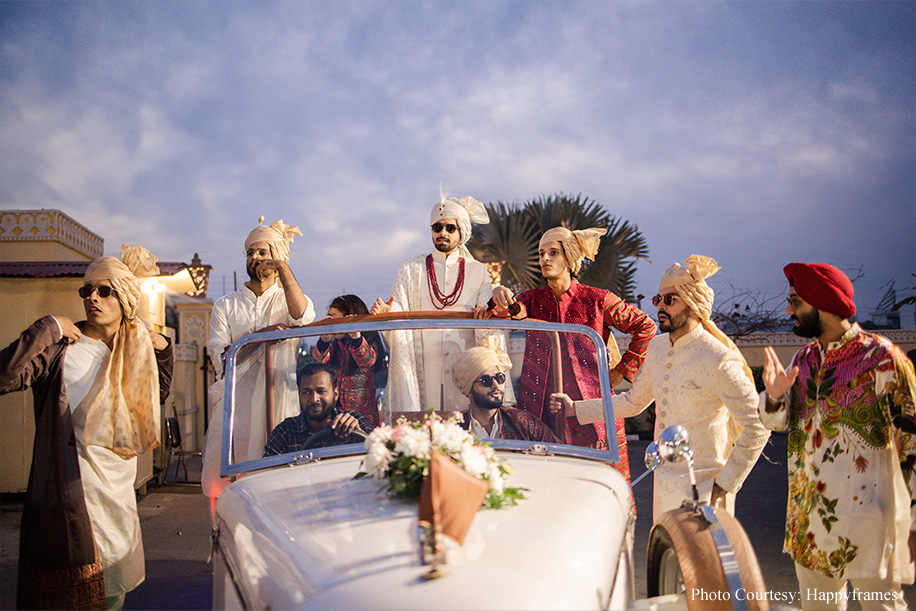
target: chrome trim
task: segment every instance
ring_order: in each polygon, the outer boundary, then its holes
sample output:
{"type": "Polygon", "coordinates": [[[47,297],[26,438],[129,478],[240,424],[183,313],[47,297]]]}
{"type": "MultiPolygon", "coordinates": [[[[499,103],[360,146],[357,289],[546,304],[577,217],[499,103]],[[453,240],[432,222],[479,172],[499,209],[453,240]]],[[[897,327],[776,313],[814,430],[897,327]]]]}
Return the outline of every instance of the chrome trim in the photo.
{"type": "Polygon", "coordinates": [[[698,508],[707,522],[717,548],[719,558],[725,574],[730,593],[730,599],[733,611],[748,611],[746,597],[739,597],[738,592],[744,588],[737,559],[733,548],[726,533],[719,522],[712,507],[703,503],[698,508]]]}
{"type": "MultiPolygon", "coordinates": [[[[560,444],[534,444],[524,441],[488,440],[494,449],[527,452],[535,445],[546,445],[553,454],[616,463],[620,461],[616,440],[611,390],[608,374],[607,348],[601,336],[591,328],[584,325],[547,322],[527,319],[521,320],[487,319],[483,326],[480,319],[442,318],[424,319],[413,317],[404,319],[362,320],[358,322],[322,323],[282,330],[247,334],[233,342],[226,353],[225,364],[225,378],[224,419],[220,475],[226,477],[292,463],[304,464],[298,459],[292,459],[290,454],[261,458],[234,464],[228,463],[232,452],[233,415],[235,400],[235,361],[240,350],[248,344],[307,337],[316,337],[320,334],[404,330],[477,328],[502,329],[509,331],[575,332],[589,337],[595,343],[601,395],[604,399],[605,424],[608,437],[608,451],[560,444]]],[[[348,444],[312,450],[312,462],[326,457],[351,456],[366,453],[363,444],[348,444]]]]}

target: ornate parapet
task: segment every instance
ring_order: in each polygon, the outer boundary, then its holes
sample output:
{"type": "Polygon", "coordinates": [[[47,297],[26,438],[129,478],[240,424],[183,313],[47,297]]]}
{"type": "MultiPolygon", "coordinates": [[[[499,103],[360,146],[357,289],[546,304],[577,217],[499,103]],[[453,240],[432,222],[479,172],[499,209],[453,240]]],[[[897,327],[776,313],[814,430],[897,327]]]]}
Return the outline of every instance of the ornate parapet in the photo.
{"type": "Polygon", "coordinates": [[[9,210],[0,214],[0,242],[34,242],[45,241],[56,242],[66,246],[91,260],[101,256],[103,252],[104,240],[59,210],[9,210]]]}

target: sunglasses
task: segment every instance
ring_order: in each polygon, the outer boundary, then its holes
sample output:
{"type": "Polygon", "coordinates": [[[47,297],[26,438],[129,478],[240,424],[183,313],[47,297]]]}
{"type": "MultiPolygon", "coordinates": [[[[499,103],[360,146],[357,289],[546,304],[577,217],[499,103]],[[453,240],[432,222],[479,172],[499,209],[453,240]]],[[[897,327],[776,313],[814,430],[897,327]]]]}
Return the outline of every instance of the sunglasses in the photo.
{"type": "Polygon", "coordinates": [[[675,293],[667,293],[663,295],[657,294],[650,299],[654,307],[658,307],[660,303],[664,303],[665,306],[670,306],[680,297],[675,293]]]}
{"type": "Polygon", "coordinates": [[[492,387],[492,382],[495,381],[497,385],[501,385],[505,383],[506,379],[506,375],[502,371],[491,376],[486,374],[479,377],[476,381],[486,387],[492,387]]]}
{"type": "Polygon", "coordinates": [[[90,297],[95,290],[100,298],[106,298],[113,294],[117,293],[112,287],[103,285],[102,286],[94,287],[90,285],[84,285],[77,290],[80,297],[85,299],[90,297]]]}
{"type": "Polygon", "coordinates": [[[458,231],[458,226],[455,224],[444,224],[440,222],[437,222],[431,225],[432,233],[440,233],[444,229],[450,234],[454,233],[458,231]]]}

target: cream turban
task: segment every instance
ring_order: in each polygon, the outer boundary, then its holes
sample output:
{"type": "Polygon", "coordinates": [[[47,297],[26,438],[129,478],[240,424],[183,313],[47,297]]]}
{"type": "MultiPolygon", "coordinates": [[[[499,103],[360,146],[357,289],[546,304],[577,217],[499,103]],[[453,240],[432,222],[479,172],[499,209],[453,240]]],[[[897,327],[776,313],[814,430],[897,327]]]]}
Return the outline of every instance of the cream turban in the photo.
{"type": "MultiPolygon", "coordinates": [[[[659,293],[668,288],[674,288],[687,307],[697,315],[705,329],[725,345],[740,354],[739,350],[732,340],[719,329],[711,319],[714,297],[714,290],[704,281],[721,269],[713,258],[697,255],[692,255],[685,260],[684,264],[674,263],[665,272],[660,282],[659,293]]],[[[742,355],[742,360],[745,372],[753,383],[753,376],[742,355]]]]}
{"type": "Polygon", "coordinates": [[[461,198],[449,198],[440,188],[440,199],[433,207],[430,218],[430,225],[445,219],[455,219],[459,229],[459,249],[462,255],[467,257],[471,256],[464,244],[470,239],[472,230],[471,223],[484,224],[490,223],[488,213],[484,205],[472,197],[468,196],[461,198]]]}
{"type": "Polygon", "coordinates": [[[508,356],[503,352],[483,347],[474,347],[464,352],[452,365],[452,377],[455,385],[464,395],[469,396],[474,382],[485,371],[493,367],[504,373],[509,371],[512,366],[511,361],[508,356]]]}
{"type": "Polygon", "coordinates": [[[571,231],[564,227],[555,227],[544,233],[540,240],[539,249],[541,249],[548,243],[556,241],[560,242],[572,273],[578,274],[584,258],[594,260],[599,248],[601,236],[608,232],[603,228],[594,228],[571,231]]]}
{"type": "Polygon", "coordinates": [[[158,275],[157,258],[143,247],[122,245],[120,260],[113,257],[101,257],[92,262],[85,273],[84,282],[89,283],[107,280],[115,291],[122,309],[122,322],[113,340],[111,356],[108,361],[106,375],[81,404],[74,407],[73,418],[74,426],[79,432],[83,444],[106,447],[124,459],[131,458],[159,445],[159,419],[160,413],[158,368],[155,354],[147,327],[137,316],[141,291],[139,278],[158,275]]]}
{"type": "Polygon", "coordinates": [[[88,267],[84,276],[84,282],[89,283],[108,280],[115,291],[122,309],[123,316],[129,320],[133,320],[137,315],[141,290],[139,278],[159,275],[159,269],[157,263],[158,259],[144,247],[133,245],[122,245],[120,260],[113,257],[101,257],[93,261],[88,267]]]}
{"type": "Polygon", "coordinates": [[[275,222],[269,226],[263,225],[265,217],[262,215],[258,220],[259,225],[250,232],[245,242],[245,252],[253,243],[264,242],[268,243],[272,259],[288,262],[290,258],[290,245],[293,241],[295,236],[303,236],[299,227],[285,224],[282,219],[275,222]]]}

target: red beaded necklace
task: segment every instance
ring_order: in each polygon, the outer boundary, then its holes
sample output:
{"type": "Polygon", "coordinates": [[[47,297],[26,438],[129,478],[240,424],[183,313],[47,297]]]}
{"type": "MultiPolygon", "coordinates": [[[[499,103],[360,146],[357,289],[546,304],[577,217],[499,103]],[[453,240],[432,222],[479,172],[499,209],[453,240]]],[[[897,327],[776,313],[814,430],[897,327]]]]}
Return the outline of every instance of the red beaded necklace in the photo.
{"type": "Polygon", "coordinates": [[[426,271],[428,288],[431,300],[435,308],[441,310],[454,305],[458,300],[462,291],[465,279],[465,258],[459,256],[459,266],[458,277],[453,292],[445,296],[439,288],[433,263],[433,257],[431,253],[426,259],[426,271]]]}

